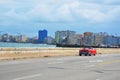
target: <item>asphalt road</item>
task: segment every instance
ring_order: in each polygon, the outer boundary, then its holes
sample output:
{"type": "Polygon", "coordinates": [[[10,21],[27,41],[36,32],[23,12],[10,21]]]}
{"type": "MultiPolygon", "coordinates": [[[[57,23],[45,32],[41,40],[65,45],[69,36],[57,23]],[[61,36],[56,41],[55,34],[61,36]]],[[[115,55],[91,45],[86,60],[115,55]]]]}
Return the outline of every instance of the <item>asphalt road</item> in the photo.
{"type": "Polygon", "coordinates": [[[33,59],[26,60],[12,61],[1,61],[0,64],[0,80],[120,80],[120,54],[109,54],[111,55],[106,54],[105,55],[89,56],[78,56],[60,57],[51,58],[33,59]]]}

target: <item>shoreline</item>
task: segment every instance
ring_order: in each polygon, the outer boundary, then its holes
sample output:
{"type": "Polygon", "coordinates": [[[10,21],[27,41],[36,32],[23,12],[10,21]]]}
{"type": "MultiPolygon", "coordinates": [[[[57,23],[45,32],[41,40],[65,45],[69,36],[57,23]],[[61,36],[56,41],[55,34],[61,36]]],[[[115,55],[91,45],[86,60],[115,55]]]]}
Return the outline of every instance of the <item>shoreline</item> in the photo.
{"type": "MultiPolygon", "coordinates": [[[[79,49],[81,48],[0,48],[0,61],[3,60],[10,60],[25,59],[40,58],[52,57],[65,56],[78,56],[79,52],[79,49]]],[[[112,54],[116,53],[120,54],[120,48],[96,48],[97,50],[97,54],[112,54]]]]}

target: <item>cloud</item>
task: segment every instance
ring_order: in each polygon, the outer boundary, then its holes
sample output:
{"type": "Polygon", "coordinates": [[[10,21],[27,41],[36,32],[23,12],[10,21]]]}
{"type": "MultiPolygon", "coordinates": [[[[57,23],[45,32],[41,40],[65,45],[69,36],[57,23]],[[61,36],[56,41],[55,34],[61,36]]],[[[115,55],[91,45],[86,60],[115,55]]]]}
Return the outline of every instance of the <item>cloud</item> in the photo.
{"type": "Polygon", "coordinates": [[[62,21],[60,20],[65,21],[75,21],[83,19],[87,19],[90,20],[88,19],[99,20],[102,16],[103,18],[104,14],[99,12],[99,10],[100,6],[95,4],[89,3],[90,4],[83,2],[75,1],[71,1],[67,2],[69,1],[65,2],[64,0],[64,3],[57,5],[52,5],[44,3],[45,4],[41,3],[43,4],[40,3],[35,6],[29,13],[28,11],[28,15],[32,15],[32,16],[35,20],[36,16],[38,21],[38,17],[40,21],[41,20],[43,19],[44,21],[44,19],[52,21],[62,21]]]}
{"type": "MultiPolygon", "coordinates": [[[[54,0],[51,0],[54,2],[49,3],[49,1],[47,2],[39,3],[30,11],[29,15],[33,15],[33,17],[35,20],[37,16],[38,17],[37,20],[43,21],[47,20],[48,21],[68,21],[72,22],[71,21],[75,22],[76,21],[81,22],[79,21],[93,22],[91,23],[96,22],[94,23],[99,22],[105,22],[110,20],[114,18],[114,19],[117,18],[113,15],[117,14],[117,15],[119,14],[118,9],[119,11],[119,6],[107,5],[103,5],[92,2],[90,3],[82,1],[77,0],[65,1],[62,0],[60,1],[64,3],[61,3],[54,0]],[[56,5],[50,5],[53,4],[54,4],[56,1],[56,5]]],[[[107,4],[112,2],[113,1],[111,0],[111,2],[106,2],[108,1],[104,2],[104,1],[101,3],[105,3],[107,4]]]]}
{"type": "Polygon", "coordinates": [[[8,17],[8,20],[11,19],[14,21],[23,21],[30,22],[28,21],[39,22],[45,22],[43,21],[50,22],[76,22],[93,23],[99,23],[108,22],[114,20],[118,20],[117,16],[118,17],[120,13],[120,5],[117,4],[118,3],[120,3],[120,1],[118,0],[102,0],[98,1],[94,0],[43,0],[23,0],[7,0],[9,1],[2,0],[1,2],[0,0],[0,4],[2,4],[0,10],[0,16],[2,16],[4,17],[3,21],[6,21],[7,19],[8,17]],[[110,5],[113,4],[114,4],[114,5],[110,5]],[[5,19],[6,17],[6,20],[5,19]]]}

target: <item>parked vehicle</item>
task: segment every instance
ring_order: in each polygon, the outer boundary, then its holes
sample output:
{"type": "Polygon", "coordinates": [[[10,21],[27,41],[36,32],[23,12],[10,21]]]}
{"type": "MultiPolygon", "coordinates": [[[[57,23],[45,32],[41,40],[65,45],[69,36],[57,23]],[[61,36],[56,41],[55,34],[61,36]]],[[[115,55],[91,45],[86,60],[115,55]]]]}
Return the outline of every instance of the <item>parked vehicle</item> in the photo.
{"type": "Polygon", "coordinates": [[[79,56],[85,55],[83,56],[90,56],[94,55],[94,57],[97,53],[97,50],[92,48],[84,48],[80,50],[79,51],[79,56]]]}

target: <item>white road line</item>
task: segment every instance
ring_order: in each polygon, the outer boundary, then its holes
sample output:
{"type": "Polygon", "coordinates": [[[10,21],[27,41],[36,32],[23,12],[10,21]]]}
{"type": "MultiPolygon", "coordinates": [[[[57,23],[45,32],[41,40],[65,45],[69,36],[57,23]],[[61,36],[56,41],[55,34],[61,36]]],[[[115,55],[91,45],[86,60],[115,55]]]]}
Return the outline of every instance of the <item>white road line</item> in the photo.
{"type": "Polygon", "coordinates": [[[87,65],[89,66],[84,66],[87,67],[94,67],[96,65],[87,65]]]}
{"type": "Polygon", "coordinates": [[[51,63],[47,63],[50,64],[59,64],[64,62],[49,62],[51,63]]]}
{"type": "Polygon", "coordinates": [[[93,60],[89,61],[90,63],[97,62],[103,62],[103,60],[93,60]]]}
{"type": "Polygon", "coordinates": [[[93,60],[88,62],[91,62],[89,63],[95,62],[97,61],[93,60]]]}
{"type": "Polygon", "coordinates": [[[18,78],[12,79],[15,80],[22,80],[35,77],[41,76],[41,74],[34,74],[36,75],[27,76],[18,78]]]}
{"type": "Polygon", "coordinates": [[[95,80],[99,80],[101,79],[97,79],[95,80]]]}
{"type": "Polygon", "coordinates": [[[97,60],[97,62],[103,62],[103,60],[97,60]]]}
{"type": "Polygon", "coordinates": [[[59,61],[64,60],[62,58],[61,59],[57,59],[58,61],[61,60],[59,61]]]}

